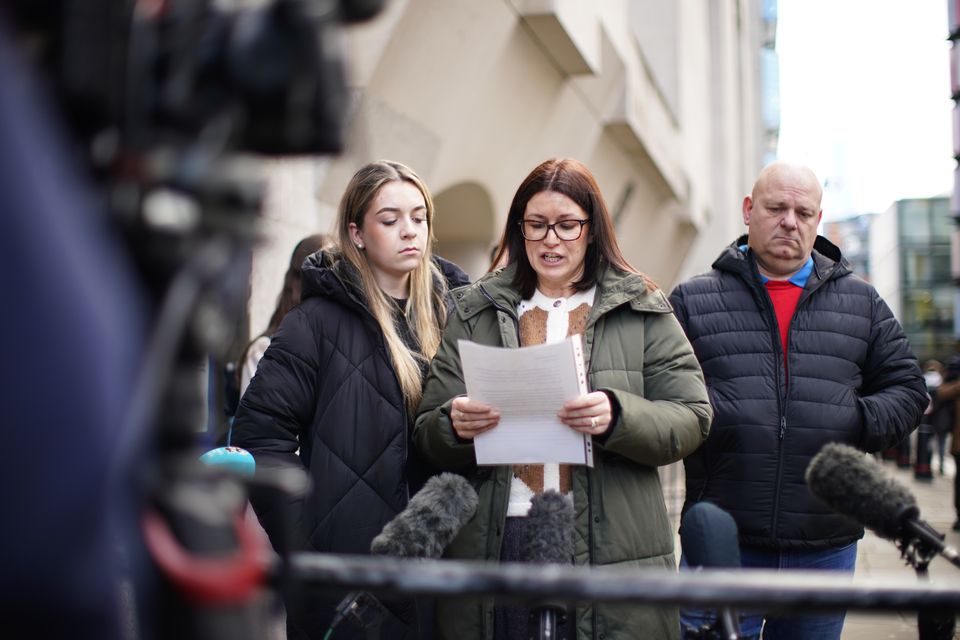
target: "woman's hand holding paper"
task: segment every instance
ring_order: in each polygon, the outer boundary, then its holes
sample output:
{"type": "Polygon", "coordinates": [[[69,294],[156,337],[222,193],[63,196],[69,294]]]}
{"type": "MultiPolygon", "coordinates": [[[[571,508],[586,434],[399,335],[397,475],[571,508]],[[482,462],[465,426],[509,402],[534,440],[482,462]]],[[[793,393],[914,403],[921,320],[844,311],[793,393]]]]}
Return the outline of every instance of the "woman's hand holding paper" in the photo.
{"type": "Polygon", "coordinates": [[[458,437],[470,441],[478,435],[495,427],[499,424],[500,415],[497,410],[483,403],[471,400],[466,396],[460,396],[453,399],[451,406],[451,424],[458,437]]]}

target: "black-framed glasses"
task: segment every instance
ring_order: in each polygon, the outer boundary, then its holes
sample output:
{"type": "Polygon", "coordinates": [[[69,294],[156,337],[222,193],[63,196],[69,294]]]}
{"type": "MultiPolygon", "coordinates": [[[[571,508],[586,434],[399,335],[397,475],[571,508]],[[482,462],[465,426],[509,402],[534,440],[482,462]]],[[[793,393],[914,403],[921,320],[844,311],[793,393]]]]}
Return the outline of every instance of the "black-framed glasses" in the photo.
{"type": "Polygon", "coordinates": [[[529,219],[523,219],[520,223],[522,236],[529,241],[540,241],[545,239],[550,230],[553,230],[556,236],[563,241],[573,241],[578,239],[582,234],[583,226],[589,223],[589,220],[571,219],[562,220],[555,223],[549,224],[544,221],[529,219]]]}

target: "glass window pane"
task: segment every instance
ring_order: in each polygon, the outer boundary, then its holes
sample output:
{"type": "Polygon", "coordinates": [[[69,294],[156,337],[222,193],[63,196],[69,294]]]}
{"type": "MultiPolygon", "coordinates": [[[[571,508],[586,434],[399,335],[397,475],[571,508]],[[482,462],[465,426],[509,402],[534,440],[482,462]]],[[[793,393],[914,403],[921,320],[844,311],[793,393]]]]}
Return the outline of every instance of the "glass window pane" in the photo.
{"type": "Polygon", "coordinates": [[[930,234],[929,215],[929,210],[926,202],[922,200],[904,200],[900,202],[899,211],[900,234],[903,239],[921,239],[925,241],[929,238],[930,234]]]}

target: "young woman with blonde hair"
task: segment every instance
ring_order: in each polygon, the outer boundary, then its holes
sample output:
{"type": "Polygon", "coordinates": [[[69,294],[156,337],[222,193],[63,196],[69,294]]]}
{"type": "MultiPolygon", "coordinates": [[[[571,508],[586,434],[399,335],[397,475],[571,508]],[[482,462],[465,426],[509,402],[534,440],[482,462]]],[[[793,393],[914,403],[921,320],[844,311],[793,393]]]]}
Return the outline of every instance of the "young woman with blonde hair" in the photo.
{"type": "MultiPolygon", "coordinates": [[[[335,248],[311,255],[303,267],[301,304],[285,316],[241,402],[234,425],[234,443],[252,452],[259,468],[282,465],[303,466],[312,480],[313,491],[296,504],[252,503],[273,544],[284,527],[294,532],[296,547],[331,553],[368,554],[372,539],[401,511],[430,474],[409,445],[413,414],[420,400],[423,376],[439,345],[446,318],[447,288],[468,282],[459,267],[432,255],[433,203],[428,189],[412,169],[392,161],[377,161],[360,168],[348,184],[339,206],[335,248]]],[[[287,596],[288,640],[323,638],[339,598],[300,592],[287,596]]],[[[383,638],[425,637],[411,608],[399,606],[383,630],[383,638]]],[[[353,637],[350,629],[337,627],[337,639],[353,637]]]]}

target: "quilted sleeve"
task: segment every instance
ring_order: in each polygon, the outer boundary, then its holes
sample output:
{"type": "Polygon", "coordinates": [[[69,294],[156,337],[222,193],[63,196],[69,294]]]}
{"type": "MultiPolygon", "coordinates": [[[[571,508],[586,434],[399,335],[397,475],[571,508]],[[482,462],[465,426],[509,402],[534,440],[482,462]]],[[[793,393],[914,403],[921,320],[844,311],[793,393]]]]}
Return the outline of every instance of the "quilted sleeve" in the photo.
{"type": "Polygon", "coordinates": [[[874,290],[872,301],[872,322],[867,359],[863,370],[864,380],[859,401],[863,416],[863,424],[860,447],[869,452],[879,451],[899,443],[917,427],[929,400],[921,370],[901,326],[880,296],[874,290]]]}
{"type": "Polygon", "coordinates": [[[472,442],[462,440],[454,433],[450,417],[451,402],[454,398],[466,393],[457,341],[462,338],[469,338],[469,331],[466,324],[457,314],[453,314],[448,321],[440,347],[432,362],[413,432],[414,445],[429,463],[441,470],[461,471],[475,467],[475,454],[472,442]]]}
{"type": "Polygon", "coordinates": [[[621,409],[619,421],[607,440],[603,444],[604,448],[646,465],[659,466],[675,462],[690,454],[706,439],[713,415],[700,366],[677,319],[671,313],[654,313],[643,315],[644,329],[643,388],[642,393],[635,389],[603,389],[615,397],[621,409]]]}
{"type": "MultiPolygon", "coordinates": [[[[242,398],[232,428],[232,443],[249,451],[255,458],[258,472],[283,466],[304,468],[297,453],[301,430],[307,428],[313,415],[319,365],[318,349],[312,326],[303,307],[297,307],[286,316],[258,366],[257,371],[242,398]]],[[[283,504],[251,498],[254,510],[275,546],[279,546],[278,536],[284,531],[289,532],[298,531],[296,524],[301,517],[302,499],[293,499],[283,504]]]]}

